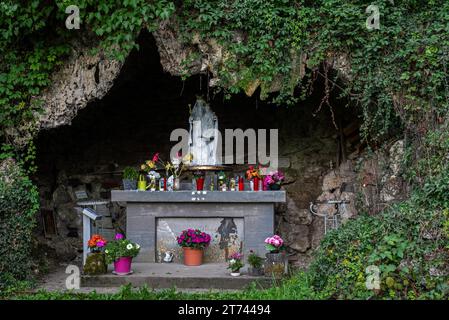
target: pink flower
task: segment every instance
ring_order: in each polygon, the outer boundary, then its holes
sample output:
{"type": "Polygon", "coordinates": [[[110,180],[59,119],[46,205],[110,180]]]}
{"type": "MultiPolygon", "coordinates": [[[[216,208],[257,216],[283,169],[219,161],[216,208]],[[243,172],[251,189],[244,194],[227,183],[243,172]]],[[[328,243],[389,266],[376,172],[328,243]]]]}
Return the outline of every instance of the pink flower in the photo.
{"type": "Polygon", "coordinates": [[[100,240],[100,242],[99,240],[96,244],[97,247],[101,247],[100,248],[105,246],[105,242],[100,240]]]}
{"type": "Polygon", "coordinates": [[[117,233],[115,236],[115,240],[119,240],[124,239],[124,235],[120,233],[117,233]]]}
{"type": "Polygon", "coordinates": [[[156,153],[153,157],[152,161],[155,162],[157,162],[159,159],[159,153],[156,153]]]}

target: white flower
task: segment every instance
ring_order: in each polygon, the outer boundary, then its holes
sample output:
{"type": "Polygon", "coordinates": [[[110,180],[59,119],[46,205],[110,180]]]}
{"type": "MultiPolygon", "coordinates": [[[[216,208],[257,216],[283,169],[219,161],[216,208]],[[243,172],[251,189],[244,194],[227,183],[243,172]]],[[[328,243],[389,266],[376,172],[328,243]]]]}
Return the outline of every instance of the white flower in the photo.
{"type": "Polygon", "coordinates": [[[231,259],[230,262],[230,264],[233,264],[237,261],[235,259],[231,259]]]}
{"type": "Polygon", "coordinates": [[[106,255],[108,253],[110,252],[107,250],[105,250],[106,255]]]}
{"type": "Polygon", "coordinates": [[[129,250],[133,249],[133,245],[131,244],[129,244],[125,247],[129,250]]]}
{"type": "Polygon", "coordinates": [[[135,244],[136,248],[136,249],[140,249],[140,245],[139,244],[135,244]]]}

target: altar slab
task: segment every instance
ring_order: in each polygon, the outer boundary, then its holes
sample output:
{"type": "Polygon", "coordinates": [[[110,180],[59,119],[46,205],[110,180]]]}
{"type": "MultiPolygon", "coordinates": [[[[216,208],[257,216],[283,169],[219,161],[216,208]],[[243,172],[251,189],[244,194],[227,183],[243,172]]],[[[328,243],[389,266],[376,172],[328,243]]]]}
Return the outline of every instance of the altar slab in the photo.
{"type": "MultiPolygon", "coordinates": [[[[135,261],[144,262],[157,262],[157,218],[220,218],[226,219],[243,218],[242,251],[246,257],[251,249],[261,255],[265,254],[264,239],[274,234],[274,204],[286,201],[286,191],[189,191],[185,190],[169,192],[161,191],[127,191],[115,190],[111,192],[111,201],[126,202],[127,214],[127,238],[141,245],[141,252],[135,261]]],[[[189,228],[187,219],[185,229],[189,228]]]]}

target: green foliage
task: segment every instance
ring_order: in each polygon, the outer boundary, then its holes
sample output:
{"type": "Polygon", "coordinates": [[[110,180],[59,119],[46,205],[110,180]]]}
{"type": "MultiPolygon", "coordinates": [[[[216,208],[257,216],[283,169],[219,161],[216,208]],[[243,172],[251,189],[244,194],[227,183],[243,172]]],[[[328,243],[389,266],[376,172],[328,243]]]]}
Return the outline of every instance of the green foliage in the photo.
{"type": "Polygon", "coordinates": [[[281,96],[286,97],[297,84],[291,72],[299,61],[296,57],[301,53],[307,55],[308,67],[315,68],[330,57],[346,56],[349,63],[350,80],[344,92],[362,111],[364,122],[362,128],[367,137],[380,138],[389,133],[402,122],[406,125],[418,125],[424,113],[430,112],[443,117],[449,109],[447,71],[449,40],[447,36],[449,25],[449,5],[447,1],[404,1],[395,5],[386,0],[376,2],[381,15],[380,30],[368,30],[365,24],[369,16],[365,11],[371,1],[355,1],[323,0],[310,2],[302,0],[297,1],[275,0],[264,1],[256,0],[235,1],[219,0],[205,1],[185,1],[180,17],[186,22],[180,26],[186,35],[198,34],[202,38],[213,38],[223,45],[230,56],[219,71],[222,86],[232,93],[246,89],[249,84],[257,79],[261,82],[262,96],[266,95],[267,89],[273,85],[281,88],[281,96]]]}
{"type": "Polygon", "coordinates": [[[251,252],[248,256],[247,258],[248,262],[252,267],[257,269],[262,267],[264,259],[263,257],[258,256],[255,252],[251,252]]]}
{"type": "Polygon", "coordinates": [[[11,162],[8,162],[9,165],[2,167],[2,171],[0,174],[0,274],[0,290],[15,284],[19,281],[27,280],[30,276],[32,263],[31,259],[32,239],[32,231],[35,225],[35,216],[39,206],[39,196],[36,188],[26,176],[24,172],[11,162]]]}
{"type": "Polygon", "coordinates": [[[137,181],[139,174],[138,170],[136,168],[132,167],[125,167],[123,173],[123,179],[127,179],[135,181],[137,181]]]}
{"type": "Polygon", "coordinates": [[[29,2],[4,1],[0,3],[0,110],[0,142],[6,146],[13,146],[12,153],[18,157],[26,157],[27,150],[21,150],[23,146],[16,146],[7,139],[6,129],[20,130],[19,136],[33,135],[37,129],[31,124],[42,109],[41,101],[36,99],[51,82],[51,75],[71,52],[71,41],[75,38],[81,39],[86,36],[96,35],[98,42],[108,55],[123,60],[132,48],[136,47],[135,40],[141,29],[146,28],[151,31],[156,28],[160,19],[166,19],[175,11],[172,1],[162,0],[149,1],[143,0],[111,1],[83,0],[76,3],[80,10],[81,29],[68,30],[65,26],[65,21],[68,16],[65,12],[66,7],[74,2],[61,0],[53,2],[34,0],[29,2]]]}
{"type": "Polygon", "coordinates": [[[372,217],[362,217],[349,222],[336,232],[331,232],[323,241],[309,272],[314,290],[325,293],[327,298],[363,298],[427,299],[426,298],[440,299],[449,296],[449,285],[447,281],[449,269],[449,255],[446,249],[449,244],[449,238],[444,229],[447,224],[447,202],[441,201],[440,195],[449,193],[449,186],[446,182],[449,175],[447,170],[445,175],[438,179],[433,179],[421,190],[416,190],[410,200],[395,206],[380,215],[372,217]],[[367,273],[366,268],[372,264],[380,269],[380,290],[376,291],[368,290],[365,285],[367,273]],[[436,190],[433,186],[439,186],[436,190]]]}

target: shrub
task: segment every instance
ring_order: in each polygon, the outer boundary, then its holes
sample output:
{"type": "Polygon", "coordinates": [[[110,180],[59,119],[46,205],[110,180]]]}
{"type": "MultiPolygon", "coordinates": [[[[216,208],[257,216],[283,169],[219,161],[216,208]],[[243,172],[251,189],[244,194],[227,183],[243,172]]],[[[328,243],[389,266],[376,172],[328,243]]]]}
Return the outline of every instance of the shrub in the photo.
{"type": "Polygon", "coordinates": [[[446,183],[449,173],[447,172],[439,177],[434,177],[423,188],[417,189],[409,200],[396,205],[376,216],[363,216],[348,222],[338,230],[329,233],[322,242],[308,273],[312,289],[326,298],[349,299],[365,299],[370,298],[381,299],[441,299],[449,296],[449,284],[447,280],[449,276],[449,235],[445,229],[448,223],[448,212],[447,201],[442,201],[442,194],[449,194],[449,187],[446,183]],[[369,272],[366,268],[372,266],[379,268],[380,290],[368,290],[365,283],[369,272]]]}
{"type": "Polygon", "coordinates": [[[39,207],[39,196],[36,188],[21,169],[11,160],[5,160],[0,166],[0,291],[9,286],[15,285],[16,281],[27,280],[31,275],[31,266],[32,232],[35,225],[36,217],[36,213],[39,207]]]}

